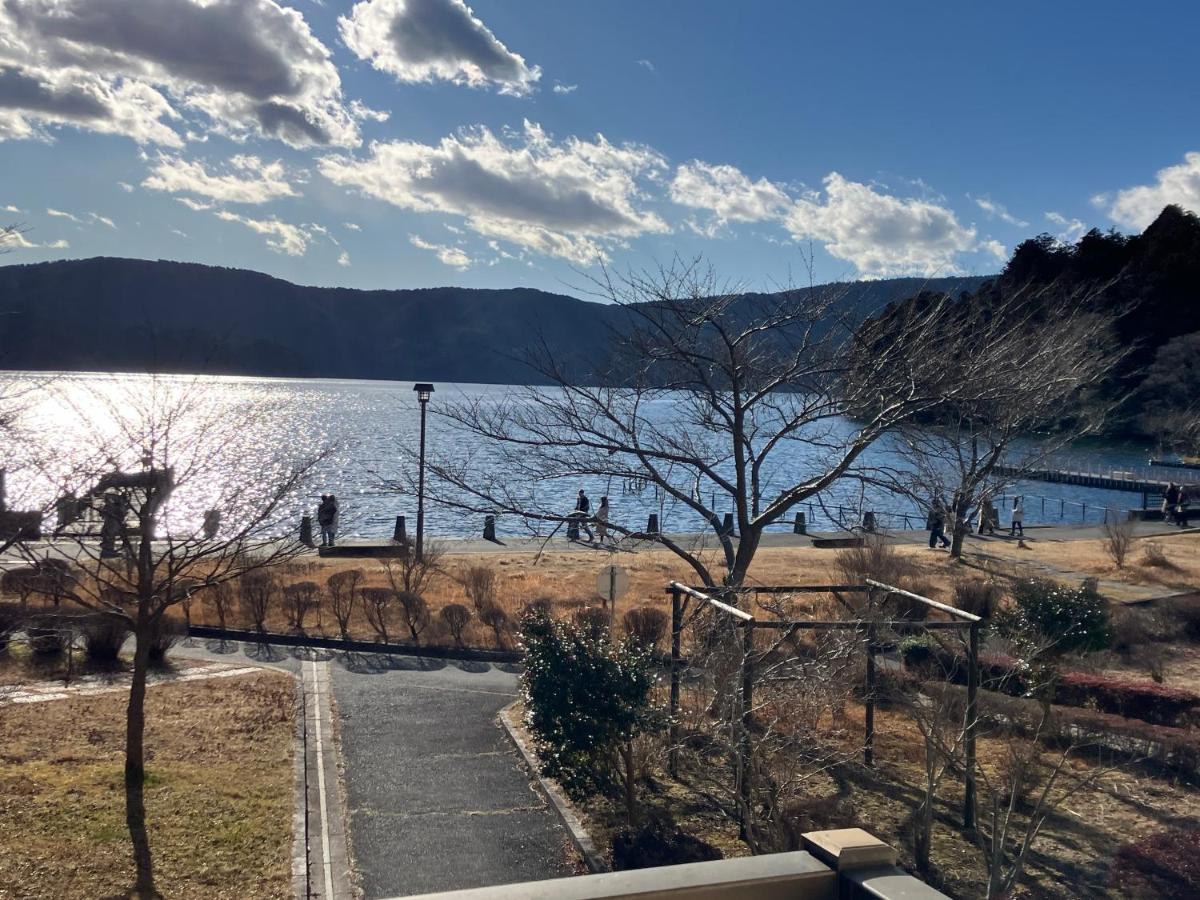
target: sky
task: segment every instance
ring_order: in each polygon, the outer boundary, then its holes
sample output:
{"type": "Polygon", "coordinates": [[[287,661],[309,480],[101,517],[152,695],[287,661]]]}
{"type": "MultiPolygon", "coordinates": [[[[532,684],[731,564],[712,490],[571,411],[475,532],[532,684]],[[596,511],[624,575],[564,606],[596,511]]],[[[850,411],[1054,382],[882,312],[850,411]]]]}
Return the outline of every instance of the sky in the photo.
{"type": "Polygon", "coordinates": [[[993,273],[1020,240],[1045,231],[1070,241],[1092,227],[1140,232],[1168,202],[1200,211],[1200,99],[1192,64],[1200,4],[1174,2],[952,3],[591,0],[54,0],[0,0],[0,223],[24,229],[4,264],[104,255],[189,261],[263,271],[302,284],[374,288],[527,286],[578,294],[606,267],[624,272],[703,255],[723,278],[750,288],[862,278],[993,273]]]}

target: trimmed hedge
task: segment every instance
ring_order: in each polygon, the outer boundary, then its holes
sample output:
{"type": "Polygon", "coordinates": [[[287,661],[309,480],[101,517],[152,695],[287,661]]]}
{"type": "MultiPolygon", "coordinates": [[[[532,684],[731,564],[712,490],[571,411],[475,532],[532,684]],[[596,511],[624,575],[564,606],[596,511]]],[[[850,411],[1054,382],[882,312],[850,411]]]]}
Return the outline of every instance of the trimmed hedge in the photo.
{"type": "Polygon", "coordinates": [[[1192,828],[1161,832],[1124,845],[1115,853],[1110,878],[1110,885],[1121,892],[1121,896],[1133,898],[1168,897],[1183,900],[1200,897],[1200,829],[1192,828]]]}

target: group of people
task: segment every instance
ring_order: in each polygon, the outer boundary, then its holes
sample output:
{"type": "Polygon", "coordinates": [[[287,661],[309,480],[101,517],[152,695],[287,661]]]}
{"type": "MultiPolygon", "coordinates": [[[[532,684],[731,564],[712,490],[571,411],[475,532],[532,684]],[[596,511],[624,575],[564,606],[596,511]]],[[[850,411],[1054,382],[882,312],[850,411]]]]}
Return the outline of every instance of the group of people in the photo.
{"type": "MultiPolygon", "coordinates": [[[[947,514],[941,503],[936,501],[932,504],[927,520],[926,527],[929,532],[929,548],[933,549],[940,545],[948,548],[951,543],[946,534],[947,514]]],[[[999,514],[994,503],[986,497],[979,505],[977,533],[994,535],[999,525],[999,514]]],[[[1011,512],[1009,537],[1024,537],[1023,521],[1024,517],[1024,505],[1022,496],[1015,496],[1013,500],[1011,512]]]]}
{"type": "Polygon", "coordinates": [[[316,517],[321,537],[321,546],[326,547],[334,546],[338,522],[339,510],[337,498],[332,494],[322,495],[316,511],[316,517]]]}
{"type": "Polygon", "coordinates": [[[1163,492],[1162,512],[1164,521],[1172,521],[1180,527],[1184,528],[1188,527],[1190,497],[1186,486],[1170,482],[1163,492]]]}
{"type": "Polygon", "coordinates": [[[569,517],[568,528],[568,539],[578,540],[580,530],[586,532],[588,542],[598,541],[602,544],[611,539],[608,533],[608,523],[610,512],[608,497],[602,496],[594,515],[591,511],[591,502],[584,489],[579,489],[575,506],[569,517]],[[597,528],[594,534],[589,526],[593,522],[597,528]]]}

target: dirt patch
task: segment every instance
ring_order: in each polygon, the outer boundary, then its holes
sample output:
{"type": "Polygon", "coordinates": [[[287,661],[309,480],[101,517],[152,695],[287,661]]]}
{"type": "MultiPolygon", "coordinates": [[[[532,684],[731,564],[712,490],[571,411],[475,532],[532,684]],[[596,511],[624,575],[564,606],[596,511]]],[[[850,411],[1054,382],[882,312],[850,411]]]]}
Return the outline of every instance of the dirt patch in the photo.
{"type": "MultiPolygon", "coordinates": [[[[294,681],[285,674],[265,674],[153,687],[147,694],[147,813],[159,887],[165,896],[179,898],[279,898],[290,892],[294,681]]],[[[96,898],[122,896],[133,881],[122,784],[125,694],[117,693],[0,708],[0,887],[0,898],[96,898]]]]}

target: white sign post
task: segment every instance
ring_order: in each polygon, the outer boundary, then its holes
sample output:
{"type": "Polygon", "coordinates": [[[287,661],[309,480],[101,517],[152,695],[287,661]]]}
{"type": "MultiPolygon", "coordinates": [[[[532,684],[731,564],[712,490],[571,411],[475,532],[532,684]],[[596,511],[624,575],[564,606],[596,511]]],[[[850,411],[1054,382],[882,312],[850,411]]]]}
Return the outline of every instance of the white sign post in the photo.
{"type": "Polygon", "coordinates": [[[606,598],[610,616],[610,631],[615,620],[615,603],[617,598],[624,595],[629,587],[629,575],[622,567],[611,565],[603,568],[598,575],[596,585],[597,593],[602,597],[606,598]]]}

